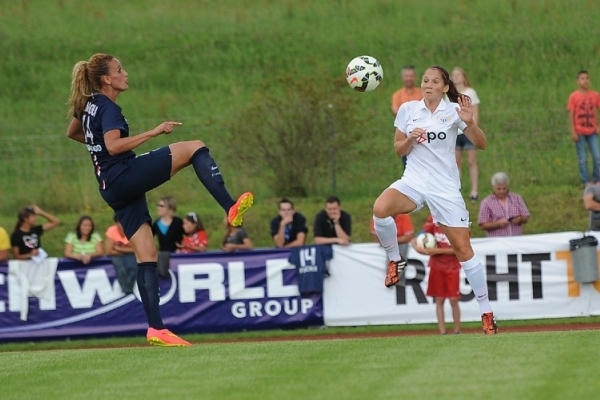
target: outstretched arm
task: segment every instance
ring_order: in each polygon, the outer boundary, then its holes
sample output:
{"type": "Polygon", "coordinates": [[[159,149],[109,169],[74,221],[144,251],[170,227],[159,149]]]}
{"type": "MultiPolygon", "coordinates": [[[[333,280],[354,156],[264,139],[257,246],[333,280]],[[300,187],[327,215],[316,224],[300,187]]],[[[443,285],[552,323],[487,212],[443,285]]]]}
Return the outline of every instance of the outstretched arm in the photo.
{"type": "Polygon", "coordinates": [[[117,155],[134,149],[146,142],[152,138],[164,133],[168,134],[172,132],[175,126],[179,126],[183,124],[179,122],[174,122],[164,122],[152,130],[133,136],[122,138],[120,136],[120,132],[118,129],[110,130],[103,135],[107,150],[112,155],[117,155]]]}

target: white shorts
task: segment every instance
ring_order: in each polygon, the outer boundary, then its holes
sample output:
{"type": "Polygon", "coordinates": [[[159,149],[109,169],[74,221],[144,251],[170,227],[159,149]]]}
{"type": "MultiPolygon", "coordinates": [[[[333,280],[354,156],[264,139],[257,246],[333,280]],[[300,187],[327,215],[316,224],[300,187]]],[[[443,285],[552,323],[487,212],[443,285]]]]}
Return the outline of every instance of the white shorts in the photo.
{"type": "Polygon", "coordinates": [[[415,203],[417,207],[413,212],[419,211],[426,203],[433,218],[434,223],[452,227],[459,227],[470,228],[469,215],[464,200],[459,192],[442,194],[429,192],[419,184],[412,184],[403,177],[390,185],[389,187],[399,191],[415,203]]]}

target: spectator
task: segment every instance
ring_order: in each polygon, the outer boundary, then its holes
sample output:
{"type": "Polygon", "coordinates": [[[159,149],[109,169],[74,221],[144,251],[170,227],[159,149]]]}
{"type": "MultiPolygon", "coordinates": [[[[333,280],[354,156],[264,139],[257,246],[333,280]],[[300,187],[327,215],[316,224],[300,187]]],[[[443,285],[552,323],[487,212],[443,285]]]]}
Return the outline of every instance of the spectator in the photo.
{"type": "Polygon", "coordinates": [[[251,241],[248,237],[245,229],[240,226],[236,227],[231,225],[225,217],[224,222],[226,229],[226,233],[223,239],[222,244],[222,250],[227,253],[242,250],[250,250],[254,247],[251,241]]]}
{"type": "MultiPolygon", "coordinates": [[[[462,163],[462,153],[466,152],[469,169],[469,173],[471,186],[470,199],[472,203],[478,200],[478,186],[479,172],[477,162],[477,150],[473,144],[459,128],[459,134],[457,137],[455,154],[458,167],[460,174],[462,163]]],[[[472,87],[466,72],[461,67],[455,67],[452,73],[451,79],[460,93],[468,96],[471,101],[471,107],[473,111],[473,119],[476,124],[480,125],[479,114],[479,108],[480,100],[476,92],[472,87]]]]}
{"type": "Polygon", "coordinates": [[[18,216],[18,220],[14,231],[11,235],[11,243],[14,259],[21,260],[28,260],[35,256],[43,256],[46,254],[41,247],[41,235],[45,232],[55,228],[60,222],[55,216],[44,211],[34,204],[20,210],[18,216]],[[48,222],[42,225],[36,225],[37,215],[44,217],[48,222]]]}
{"type": "Polygon", "coordinates": [[[181,242],[185,233],[183,229],[183,220],[175,215],[177,208],[176,200],[170,196],[164,196],[157,203],[157,209],[159,217],[152,225],[152,232],[154,236],[158,238],[157,271],[159,277],[166,279],[170,277],[169,271],[170,267],[170,254],[178,251],[177,244],[181,242]]]}
{"type": "Polygon", "coordinates": [[[588,229],[591,231],[600,231],[600,184],[597,183],[592,185],[588,185],[585,189],[583,195],[584,208],[590,212],[589,226],[588,229]]]}
{"type": "Polygon", "coordinates": [[[417,80],[415,68],[413,65],[407,65],[402,68],[401,74],[403,85],[400,89],[393,93],[392,97],[391,108],[392,113],[395,117],[401,105],[409,101],[417,100],[418,101],[423,98],[421,88],[415,85],[417,80]]]}
{"type": "MultiPolygon", "coordinates": [[[[416,73],[414,65],[407,65],[402,68],[402,75],[403,87],[396,91],[392,96],[392,101],[391,110],[393,115],[396,116],[401,105],[409,101],[419,101],[423,99],[421,88],[416,85],[416,73]]],[[[407,156],[402,156],[402,161],[404,168],[406,168],[407,156]]]]}
{"type": "Polygon", "coordinates": [[[568,101],[568,109],[570,113],[571,138],[575,143],[578,158],[580,177],[584,185],[600,182],[600,150],[598,140],[597,130],[596,109],[600,109],[600,93],[589,89],[590,84],[588,71],[583,70],[578,72],[577,79],[578,89],[571,94],[568,101]],[[591,181],[588,175],[586,145],[589,149],[592,156],[593,164],[593,171],[591,181]]]}
{"type": "Polygon", "coordinates": [[[89,264],[93,258],[102,257],[104,254],[102,243],[102,238],[99,233],[94,232],[95,226],[91,217],[83,215],[79,220],[76,226],[75,232],[68,233],[65,239],[65,245],[64,256],[67,258],[80,261],[84,264],[89,264]]]}
{"type": "Polygon", "coordinates": [[[8,235],[6,231],[3,227],[0,227],[0,262],[4,262],[8,260],[9,259],[10,241],[8,235]]]}
{"type": "Polygon", "coordinates": [[[342,210],[339,198],[331,196],[326,199],[325,209],[321,211],[316,215],[314,225],[315,244],[335,244],[346,245],[350,244],[352,223],[350,214],[342,210]]]}
{"type": "Polygon", "coordinates": [[[208,236],[198,215],[194,212],[189,212],[183,220],[183,226],[185,234],[181,243],[177,244],[178,249],[177,253],[186,253],[203,252],[207,251],[208,245],[208,236]]]}
{"type": "Polygon", "coordinates": [[[133,293],[134,284],[136,283],[137,267],[137,263],[134,251],[125,234],[122,226],[115,214],[113,219],[115,223],[106,230],[105,252],[110,258],[114,266],[118,281],[123,292],[127,294],[133,293]]]}
{"type": "Polygon", "coordinates": [[[430,214],[426,223],[423,227],[423,231],[434,235],[436,242],[436,247],[432,248],[424,248],[417,244],[416,239],[411,242],[412,245],[418,253],[430,256],[428,265],[430,269],[428,281],[427,295],[435,298],[438,327],[440,334],[445,335],[446,331],[444,309],[444,302],[448,298],[452,309],[454,328],[454,334],[460,334],[460,315],[459,300],[461,296],[459,289],[460,283],[460,272],[461,264],[456,256],[448,239],[441,228],[433,222],[433,218],[430,214]]]}
{"type": "Polygon", "coordinates": [[[157,237],[159,245],[159,251],[164,252],[175,253],[177,250],[177,243],[181,242],[185,233],[183,229],[183,220],[175,215],[177,208],[176,200],[172,196],[161,197],[157,203],[157,212],[159,217],[152,225],[152,229],[153,235],[157,237]]]}
{"type": "Polygon", "coordinates": [[[492,176],[491,182],[493,190],[493,194],[485,198],[481,203],[479,213],[478,223],[481,228],[486,231],[488,237],[496,237],[515,236],[522,235],[522,225],[528,222],[530,214],[528,208],[520,195],[509,191],[509,177],[503,172],[498,172],[492,176]]]}
{"type": "MultiPolygon", "coordinates": [[[[407,214],[397,214],[394,218],[395,223],[397,228],[397,240],[400,254],[405,258],[407,257],[408,245],[414,237],[414,229],[413,224],[409,215],[407,214]]],[[[374,236],[375,240],[380,243],[379,239],[376,234],[374,225],[374,221],[375,220],[371,219],[371,232],[374,236]]]]}
{"type": "Polygon", "coordinates": [[[306,219],[302,214],[295,211],[293,202],[286,198],[282,198],[279,203],[279,209],[278,216],[272,219],[270,225],[272,238],[277,248],[301,247],[305,245],[308,229],[306,226],[306,219]]]}

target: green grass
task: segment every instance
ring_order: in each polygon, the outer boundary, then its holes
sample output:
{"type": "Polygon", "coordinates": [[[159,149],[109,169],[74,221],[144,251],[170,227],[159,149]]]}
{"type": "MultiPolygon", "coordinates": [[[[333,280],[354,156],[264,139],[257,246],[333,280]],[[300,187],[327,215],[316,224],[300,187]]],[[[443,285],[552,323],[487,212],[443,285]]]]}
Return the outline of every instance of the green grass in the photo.
{"type": "MultiPolygon", "coordinates": [[[[369,2],[354,0],[311,1],[233,0],[225,2],[180,0],[175,6],[161,0],[105,1],[101,5],[90,0],[8,1],[0,9],[0,121],[0,224],[12,229],[17,209],[32,202],[60,215],[70,226],[79,214],[94,209],[102,222],[110,220],[97,190],[88,156],[81,146],[65,138],[66,108],[72,65],[98,51],[117,54],[130,75],[130,91],[118,98],[134,132],[146,131],[166,119],[178,119],[185,123],[174,135],[158,138],[140,147],[139,153],[178,140],[202,138],[211,149],[234,193],[252,189],[257,195],[257,213],[247,224],[258,246],[270,245],[266,227],[278,195],[257,176],[240,169],[224,140],[237,134],[226,127],[250,101],[259,83],[278,72],[293,72],[299,77],[327,82],[343,74],[347,62],[359,53],[377,57],[383,64],[386,77],[380,89],[368,94],[348,93],[348,101],[360,102],[362,112],[373,116],[373,123],[355,150],[360,157],[337,165],[337,193],[355,216],[357,240],[370,240],[366,229],[373,199],[402,172],[391,146],[393,129],[389,106],[390,95],[400,86],[399,72],[402,65],[413,62],[421,72],[430,64],[465,67],[482,100],[481,119],[489,140],[488,150],[479,153],[481,194],[489,192],[489,176],[502,169],[511,177],[511,189],[523,195],[533,212],[527,233],[585,228],[575,152],[569,138],[565,107],[567,97],[574,88],[574,74],[581,68],[589,69],[593,81],[600,73],[596,58],[600,45],[593,39],[600,13],[594,0],[512,0],[507,2],[387,0],[369,2]]],[[[188,209],[203,211],[211,231],[220,230],[221,213],[188,169],[150,194],[151,201],[171,193],[188,209]]],[[[309,219],[320,208],[322,199],[332,191],[329,171],[323,171],[317,191],[299,205],[309,219]]],[[[46,242],[53,253],[59,252],[65,228],[46,242]]],[[[464,167],[465,194],[470,189],[464,167]]]]}
{"type": "Polygon", "coordinates": [[[0,367],[0,375],[7,384],[3,389],[3,399],[39,398],[56,399],[170,398],[287,399],[305,398],[318,399],[384,399],[400,397],[404,399],[440,398],[535,399],[594,398],[599,362],[596,355],[597,333],[590,331],[509,334],[487,337],[482,335],[432,336],[351,340],[213,344],[183,349],[140,348],[122,349],[44,351],[4,353],[0,367]]]}
{"type": "MultiPolygon", "coordinates": [[[[437,324],[408,324],[404,325],[385,325],[342,327],[331,327],[285,330],[269,330],[205,334],[187,334],[183,336],[192,343],[203,343],[229,341],[267,340],[272,338],[323,337],[334,335],[381,334],[421,331],[437,332],[437,324]]],[[[130,347],[145,346],[146,342],[143,336],[133,337],[114,337],[102,338],[24,342],[13,342],[0,344],[0,352],[39,350],[58,350],[97,347],[103,348],[108,347],[130,347]]],[[[500,321],[500,328],[544,326],[555,325],[590,324],[600,323],[600,317],[575,317],[573,318],[554,318],[538,320],[516,320],[500,321]]],[[[479,330],[481,326],[480,322],[463,322],[460,327],[465,331],[471,329],[479,330]]]]}

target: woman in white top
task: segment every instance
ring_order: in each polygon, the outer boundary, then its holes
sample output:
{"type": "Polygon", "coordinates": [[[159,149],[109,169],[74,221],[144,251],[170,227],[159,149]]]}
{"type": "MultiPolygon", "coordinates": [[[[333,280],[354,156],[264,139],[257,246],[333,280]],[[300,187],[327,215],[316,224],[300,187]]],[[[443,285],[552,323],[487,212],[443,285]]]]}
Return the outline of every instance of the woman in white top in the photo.
{"type": "Polygon", "coordinates": [[[433,65],[424,72],[421,85],[423,100],[404,103],[400,108],[395,121],[395,135],[394,150],[399,157],[407,156],[407,165],[402,178],[395,182],[378,197],[373,208],[375,230],[389,258],[388,268],[385,285],[390,288],[398,283],[406,264],[399,252],[393,215],[406,214],[418,210],[426,203],[431,212],[434,222],[440,226],[448,238],[476,296],[482,315],[483,329],[486,334],[495,334],[497,329],[488,296],[486,279],[483,267],[475,255],[470,242],[469,215],[460,192],[460,180],[454,153],[456,138],[459,133],[464,133],[478,149],[484,149],[486,145],[485,135],[474,120],[470,98],[459,93],[443,67],[433,65]]]}
{"type": "MultiPolygon", "coordinates": [[[[476,148],[467,137],[467,135],[459,135],[456,142],[456,148],[455,152],[457,165],[460,173],[462,162],[462,153],[466,152],[468,163],[471,186],[470,199],[472,203],[478,200],[478,184],[479,172],[477,162],[476,148]]],[[[479,108],[480,100],[476,92],[472,87],[466,72],[461,67],[455,67],[452,72],[451,79],[458,91],[462,94],[469,96],[471,103],[471,107],[473,111],[473,120],[479,125],[479,108]]]]}

